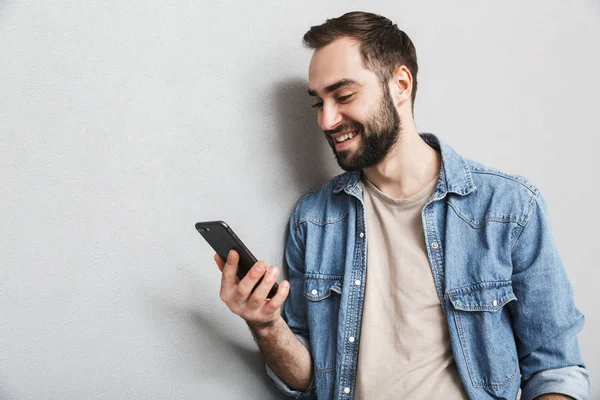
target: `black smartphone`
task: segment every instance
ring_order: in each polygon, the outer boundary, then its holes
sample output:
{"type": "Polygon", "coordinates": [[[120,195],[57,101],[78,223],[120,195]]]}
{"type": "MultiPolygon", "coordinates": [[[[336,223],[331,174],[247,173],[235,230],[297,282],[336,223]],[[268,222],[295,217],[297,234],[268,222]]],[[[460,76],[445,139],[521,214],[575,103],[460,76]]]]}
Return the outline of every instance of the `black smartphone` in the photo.
{"type": "MultiPolygon", "coordinates": [[[[197,222],[195,225],[196,229],[220,257],[225,262],[231,249],[236,250],[239,255],[239,260],[237,272],[237,276],[241,281],[257,260],[244,244],[228,225],[222,221],[208,221],[206,222],[197,222]]],[[[275,283],[267,295],[269,299],[273,297],[277,291],[279,283],[275,283]]],[[[262,281],[264,275],[252,290],[252,293],[262,281]]]]}

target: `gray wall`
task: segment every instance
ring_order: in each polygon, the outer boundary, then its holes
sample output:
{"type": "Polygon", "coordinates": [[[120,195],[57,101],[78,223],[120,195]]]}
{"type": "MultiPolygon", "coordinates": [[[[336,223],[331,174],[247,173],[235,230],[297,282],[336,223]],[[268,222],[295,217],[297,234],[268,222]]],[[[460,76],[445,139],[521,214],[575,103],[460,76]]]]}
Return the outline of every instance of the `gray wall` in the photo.
{"type": "MultiPolygon", "coordinates": [[[[300,46],[301,35],[311,26],[355,8],[388,15],[414,39],[421,67],[415,117],[420,131],[433,131],[467,157],[531,179],[546,195],[557,243],[588,324],[579,339],[592,376],[600,376],[598,284],[598,179],[597,175],[599,122],[600,4],[596,1],[506,1],[494,6],[478,2],[305,1],[294,7],[273,0],[248,2],[171,1],[91,1],[57,0],[49,2],[2,0],[0,8],[0,399],[187,399],[281,399],[264,374],[259,354],[245,325],[219,299],[220,276],[210,250],[192,226],[198,220],[226,219],[259,257],[281,266],[287,218],[299,197],[339,171],[318,130],[305,86],[310,52],[300,46]]],[[[600,398],[600,385],[594,386],[592,398],[600,398]]]]}

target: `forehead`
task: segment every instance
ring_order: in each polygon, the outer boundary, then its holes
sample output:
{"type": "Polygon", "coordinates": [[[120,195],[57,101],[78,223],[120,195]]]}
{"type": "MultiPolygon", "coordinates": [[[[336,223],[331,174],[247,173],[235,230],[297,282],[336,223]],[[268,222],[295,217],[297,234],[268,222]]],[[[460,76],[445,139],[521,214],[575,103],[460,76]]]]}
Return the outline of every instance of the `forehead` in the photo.
{"type": "Polygon", "coordinates": [[[350,38],[344,37],[316,50],[313,54],[309,68],[309,88],[321,93],[324,88],[334,83],[343,79],[351,79],[365,85],[375,81],[376,75],[364,67],[360,51],[360,44],[355,40],[350,38]]]}

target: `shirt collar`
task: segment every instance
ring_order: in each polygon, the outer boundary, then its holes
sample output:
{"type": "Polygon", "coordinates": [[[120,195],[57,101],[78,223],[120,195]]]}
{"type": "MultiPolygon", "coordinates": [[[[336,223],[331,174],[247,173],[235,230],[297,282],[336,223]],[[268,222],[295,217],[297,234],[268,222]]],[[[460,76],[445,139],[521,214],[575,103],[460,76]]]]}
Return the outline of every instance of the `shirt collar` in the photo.
{"type": "MultiPolygon", "coordinates": [[[[441,152],[442,159],[439,178],[434,195],[435,200],[445,197],[448,192],[455,193],[459,195],[467,195],[476,189],[472,179],[472,175],[464,158],[460,155],[452,148],[439,139],[436,135],[429,133],[419,133],[420,137],[430,146],[436,150],[441,152]]],[[[340,176],[333,190],[334,193],[338,193],[343,190],[347,193],[353,195],[361,194],[361,190],[358,184],[362,171],[352,171],[344,173],[340,176]]]]}

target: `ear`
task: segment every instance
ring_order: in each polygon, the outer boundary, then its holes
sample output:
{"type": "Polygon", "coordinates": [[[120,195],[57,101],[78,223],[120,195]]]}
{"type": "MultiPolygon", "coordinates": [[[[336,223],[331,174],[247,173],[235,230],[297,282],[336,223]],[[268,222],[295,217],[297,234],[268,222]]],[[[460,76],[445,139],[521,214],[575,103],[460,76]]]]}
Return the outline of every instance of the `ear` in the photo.
{"type": "Polygon", "coordinates": [[[404,65],[397,68],[391,80],[390,85],[390,92],[394,101],[397,107],[401,107],[403,104],[408,104],[407,105],[411,103],[411,97],[413,86],[413,78],[411,73],[408,68],[404,65]]]}

